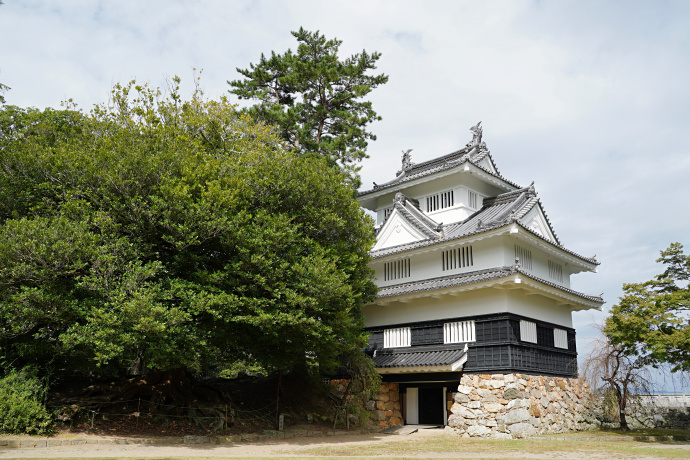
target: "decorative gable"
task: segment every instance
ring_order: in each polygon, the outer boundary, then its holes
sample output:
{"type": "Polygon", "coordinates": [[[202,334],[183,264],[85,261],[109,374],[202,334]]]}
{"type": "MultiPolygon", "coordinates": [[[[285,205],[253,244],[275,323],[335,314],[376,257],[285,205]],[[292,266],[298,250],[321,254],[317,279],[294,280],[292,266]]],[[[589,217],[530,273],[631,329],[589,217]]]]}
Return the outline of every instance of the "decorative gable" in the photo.
{"type": "Polygon", "coordinates": [[[540,205],[536,204],[520,221],[520,223],[533,232],[545,239],[555,244],[559,244],[554,232],[551,227],[540,205]]]}
{"type": "Polygon", "coordinates": [[[393,210],[384,223],[377,236],[377,242],[371,251],[383,249],[395,246],[427,240],[441,238],[441,233],[442,225],[436,222],[419,209],[419,204],[418,200],[412,199],[399,192],[395,194],[393,210]]]}
{"type": "Polygon", "coordinates": [[[480,161],[476,163],[477,165],[478,166],[494,174],[499,175],[498,171],[489,155],[487,155],[480,161]]]}
{"type": "Polygon", "coordinates": [[[374,245],[373,250],[377,250],[400,245],[417,242],[430,239],[429,236],[424,233],[407,219],[397,209],[393,209],[387,220],[379,231],[376,244],[374,245]]]}

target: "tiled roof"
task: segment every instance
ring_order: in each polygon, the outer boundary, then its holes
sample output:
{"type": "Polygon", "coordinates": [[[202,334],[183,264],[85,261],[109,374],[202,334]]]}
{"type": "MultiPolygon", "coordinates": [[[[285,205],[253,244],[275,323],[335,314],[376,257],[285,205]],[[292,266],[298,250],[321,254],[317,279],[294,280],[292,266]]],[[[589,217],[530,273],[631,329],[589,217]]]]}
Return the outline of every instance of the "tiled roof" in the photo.
{"type": "MultiPolygon", "coordinates": [[[[423,233],[430,238],[437,239],[441,236],[440,231],[443,225],[436,222],[419,209],[418,202],[409,198],[398,191],[394,199],[394,208],[409,222],[423,233]]],[[[387,218],[379,229],[383,228],[387,218]]]]}
{"type": "MultiPolygon", "coordinates": [[[[442,226],[436,238],[424,240],[386,248],[370,252],[373,258],[378,258],[419,248],[455,240],[489,231],[515,223],[523,229],[565,252],[586,261],[597,265],[600,263],[594,258],[584,257],[562,246],[554,231],[555,243],[529,229],[518,221],[536,206],[540,206],[550,228],[550,223],[540,201],[537,197],[533,184],[527,187],[498,195],[494,197],[484,199],[483,207],[463,221],[442,226]]],[[[419,214],[424,215],[423,211],[415,210],[419,214]]]]}
{"type": "Polygon", "coordinates": [[[476,283],[505,277],[510,275],[516,273],[511,267],[497,267],[499,268],[485,269],[467,273],[457,274],[404,283],[379,288],[378,295],[379,298],[408,294],[419,292],[442,289],[452,287],[476,283]]]}
{"type": "Polygon", "coordinates": [[[440,347],[420,347],[397,349],[376,350],[376,352],[372,358],[377,368],[411,367],[432,366],[446,366],[451,365],[461,360],[466,355],[466,348],[464,343],[460,344],[446,345],[440,347]]]}
{"type": "Polygon", "coordinates": [[[423,177],[439,172],[450,169],[466,162],[470,162],[488,174],[498,178],[514,187],[519,188],[519,186],[503,177],[499,173],[490,171],[478,165],[479,162],[488,156],[493,164],[490,152],[484,148],[476,146],[468,146],[464,148],[441,157],[417,164],[413,164],[394,179],[384,184],[374,184],[374,189],[359,192],[357,196],[362,196],[385,189],[389,188],[423,177]]]}
{"type": "Polygon", "coordinates": [[[555,288],[564,292],[593,302],[604,303],[602,296],[594,296],[578,292],[535,276],[516,266],[505,266],[465,273],[457,274],[417,281],[398,284],[379,288],[378,298],[382,298],[448,288],[477,283],[491,280],[504,278],[518,273],[528,278],[545,285],[555,288]]]}

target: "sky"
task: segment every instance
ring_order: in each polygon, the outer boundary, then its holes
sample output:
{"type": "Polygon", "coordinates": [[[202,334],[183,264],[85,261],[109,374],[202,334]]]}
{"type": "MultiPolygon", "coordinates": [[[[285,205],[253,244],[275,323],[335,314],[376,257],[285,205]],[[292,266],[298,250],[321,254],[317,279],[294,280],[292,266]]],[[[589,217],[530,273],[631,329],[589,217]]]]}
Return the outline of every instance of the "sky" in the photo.
{"type": "Polygon", "coordinates": [[[381,52],[377,72],[389,75],[389,82],[371,92],[370,99],[382,120],[369,126],[378,139],[368,145],[369,158],[362,163],[363,190],[392,179],[400,166],[402,149],[411,149],[414,163],[428,160],[462,148],[472,138],[469,128],[481,120],[487,145],[502,176],[525,187],[533,181],[558,237],[566,248],[601,261],[598,272],[572,276],[572,287],[581,292],[604,295],[606,303],[601,311],[578,312],[573,315],[581,358],[586,354],[601,322],[622,293],[622,283],[646,281],[663,270],[655,261],[671,242],[681,242],[690,251],[690,154],[690,2],[653,0],[540,1],[518,0],[455,1],[371,0],[292,1],[128,0],[5,0],[0,7],[0,81],[12,88],[4,95],[9,105],[57,108],[69,98],[85,109],[107,101],[112,85],[133,80],[163,87],[174,74],[183,78],[183,88],[190,95],[195,72],[201,71],[201,85],[209,99],[227,95],[227,81],[240,78],[236,70],[258,61],[260,55],[297,48],[291,32],[300,27],[342,40],[341,58],[364,50],[381,52]]]}

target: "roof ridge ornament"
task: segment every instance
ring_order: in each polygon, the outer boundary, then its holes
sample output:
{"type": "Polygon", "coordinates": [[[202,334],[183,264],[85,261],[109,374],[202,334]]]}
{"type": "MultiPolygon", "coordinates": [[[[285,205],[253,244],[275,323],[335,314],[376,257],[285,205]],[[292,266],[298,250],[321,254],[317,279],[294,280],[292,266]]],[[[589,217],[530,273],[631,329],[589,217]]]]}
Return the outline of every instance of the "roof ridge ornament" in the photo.
{"type": "Polygon", "coordinates": [[[410,152],[414,149],[409,149],[405,150],[402,150],[403,155],[402,156],[402,169],[396,172],[396,178],[412,167],[415,163],[411,162],[411,157],[410,152]]]}
{"type": "Polygon", "coordinates": [[[481,126],[481,120],[477,124],[470,128],[470,130],[473,134],[473,138],[465,147],[468,148],[479,147],[482,142],[483,129],[481,126]]]}

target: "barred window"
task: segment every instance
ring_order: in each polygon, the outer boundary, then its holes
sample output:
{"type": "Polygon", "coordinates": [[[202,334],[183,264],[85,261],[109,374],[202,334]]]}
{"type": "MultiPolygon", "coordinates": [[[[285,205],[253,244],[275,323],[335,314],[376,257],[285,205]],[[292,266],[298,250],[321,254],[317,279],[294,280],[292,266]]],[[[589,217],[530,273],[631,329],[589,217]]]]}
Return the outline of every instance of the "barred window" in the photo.
{"type": "Polygon", "coordinates": [[[531,251],[520,246],[516,244],[514,247],[515,249],[515,257],[519,262],[522,268],[528,270],[532,270],[532,256],[531,251]]]}
{"type": "Polygon", "coordinates": [[[427,207],[427,212],[433,212],[437,210],[446,208],[450,207],[454,205],[454,194],[453,190],[427,197],[426,200],[427,207]]]}
{"type": "Polygon", "coordinates": [[[444,343],[448,344],[451,343],[474,342],[476,340],[475,335],[475,323],[473,319],[468,321],[465,321],[449,323],[444,323],[444,343]]]}
{"type": "Polygon", "coordinates": [[[473,266],[473,254],[472,245],[447,250],[442,252],[442,270],[444,271],[473,266]]]}
{"type": "Polygon", "coordinates": [[[537,343],[537,332],[536,323],[530,321],[520,320],[520,331],[521,341],[529,342],[533,343],[537,343]]]}
{"type": "Polygon", "coordinates": [[[548,263],[549,273],[549,277],[554,280],[559,282],[563,282],[563,274],[562,265],[549,260],[548,263]]]}
{"type": "Polygon", "coordinates": [[[478,207],[478,195],[475,191],[468,190],[468,206],[473,209],[477,209],[478,207]]]}
{"type": "Polygon", "coordinates": [[[562,329],[554,328],[554,346],[558,348],[568,349],[567,331],[562,329]]]}
{"type": "Polygon", "coordinates": [[[403,278],[407,278],[411,276],[411,265],[410,258],[384,263],[384,281],[394,280],[403,278]]]}
{"type": "Polygon", "coordinates": [[[393,211],[393,207],[389,207],[384,209],[384,220],[388,218],[392,212],[393,211]]]}
{"type": "Polygon", "coordinates": [[[410,327],[404,327],[398,328],[388,329],[384,330],[384,348],[409,347],[411,342],[411,331],[410,327]]]}

